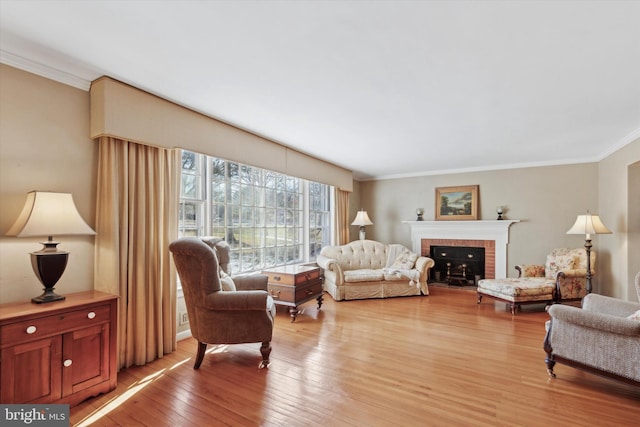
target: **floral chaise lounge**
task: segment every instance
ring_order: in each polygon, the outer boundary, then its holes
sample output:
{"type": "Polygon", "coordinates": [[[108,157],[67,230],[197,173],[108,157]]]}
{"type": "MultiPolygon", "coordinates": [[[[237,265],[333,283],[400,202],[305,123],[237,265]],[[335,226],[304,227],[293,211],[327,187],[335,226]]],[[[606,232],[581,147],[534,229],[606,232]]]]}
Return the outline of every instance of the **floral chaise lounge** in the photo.
{"type": "MultiPolygon", "coordinates": [[[[577,300],[581,299],[587,294],[586,283],[586,252],[584,248],[571,249],[559,248],[551,251],[547,256],[545,265],[532,264],[516,265],[519,278],[487,279],[478,282],[478,304],[485,295],[506,302],[510,307],[513,315],[521,304],[534,303],[548,303],[577,300]]],[[[591,250],[591,271],[593,276],[596,256],[595,252],[591,250]]]]}
{"type": "Polygon", "coordinates": [[[431,258],[420,256],[402,245],[398,244],[385,244],[370,240],[358,240],[345,245],[323,247],[316,261],[318,265],[324,269],[324,288],[336,301],[373,298],[382,298],[417,295],[428,295],[427,279],[430,268],[435,264],[431,258]]]}

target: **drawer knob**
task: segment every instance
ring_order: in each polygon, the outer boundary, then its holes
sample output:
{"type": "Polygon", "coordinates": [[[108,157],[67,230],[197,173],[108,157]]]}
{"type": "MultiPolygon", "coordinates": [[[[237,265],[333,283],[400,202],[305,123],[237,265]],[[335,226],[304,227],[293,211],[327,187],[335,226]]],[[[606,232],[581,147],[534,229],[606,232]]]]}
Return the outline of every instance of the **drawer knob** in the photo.
{"type": "Polygon", "coordinates": [[[68,367],[72,365],[72,360],[70,359],[66,359],[63,363],[64,367],[68,367]]]}
{"type": "Polygon", "coordinates": [[[26,333],[29,334],[34,334],[37,330],[36,326],[28,326],[26,329],[26,333]]]}
{"type": "Polygon", "coordinates": [[[88,313],[87,316],[90,319],[94,319],[96,317],[96,313],[92,311],[88,313]]]}
{"type": "Polygon", "coordinates": [[[271,293],[272,298],[277,299],[281,298],[280,297],[280,291],[277,291],[271,290],[270,295],[271,293]]]}
{"type": "Polygon", "coordinates": [[[309,296],[313,294],[313,290],[310,289],[306,291],[306,294],[309,296]]]}
{"type": "Polygon", "coordinates": [[[281,279],[281,277],[279,276],[275,276],[273,277],[275,281],[280,281],[281,279]]]}

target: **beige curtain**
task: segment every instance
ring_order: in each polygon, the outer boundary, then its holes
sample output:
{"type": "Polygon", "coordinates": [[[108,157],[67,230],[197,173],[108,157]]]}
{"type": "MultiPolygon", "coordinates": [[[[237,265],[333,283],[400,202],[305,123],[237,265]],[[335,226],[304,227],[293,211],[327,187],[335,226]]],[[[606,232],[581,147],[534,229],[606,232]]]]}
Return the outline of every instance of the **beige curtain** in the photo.
{"type": "Polygon", "coordinates": [[[153,147],[102,136],[99,140],[99,157],[98,161],[95,269],[95,289],[119,295],[118,336],[119,368],[134,365],[142,365],[176,349],[176,283],[168,249],[169,243],[177,237],[177,221],[179,197],[180,167],[180,151],[176,150],[153,147]]]}
{"type": "Polygon", "coordinates": [[[350,239],[349,232],[349,192],[340,189],[336,187],[335,190],[335,222],[336,226],[335,231],[335,238],[336,244],[341,245],[349,243],[350,239]]]}

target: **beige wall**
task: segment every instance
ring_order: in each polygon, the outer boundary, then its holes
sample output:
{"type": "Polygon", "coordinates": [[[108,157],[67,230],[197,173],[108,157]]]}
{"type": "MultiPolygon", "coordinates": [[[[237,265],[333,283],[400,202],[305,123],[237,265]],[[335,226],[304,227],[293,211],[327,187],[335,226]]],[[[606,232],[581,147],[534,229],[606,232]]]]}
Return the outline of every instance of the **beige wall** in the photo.
{"type": "MultiPolygon", "coordinates": [[[[95,221],[95,199],[97,152],[95,144],[89,137],[89,93],[0,64],[0,302],[27,300],[40,294],[42,286],[32,271],[29,254],[43,247],[38,243],[47,238],[20,238],[4,236],[23,208],[27,192],[33,190],[46,190],[72,193],[76,205],[81,215],[91,227],[95,221]]],[[[93,236],[58,236],[60,249],[70,252],[67,269],[55,288],[62,294],[92,289],[94,266],[93,236]]]]}
{"type": "Polygon", "coordinates": [[[631,286],[631,282],[640,271],[640,161],[637,161],[629,166],[629,173],[627,182],[629,186],[628,199],[628,204],[629,208],[628,213],[629,218],[628,229],[628,279],[629,285],[627,291],[630,300],[636,300],[640,301],[640,295],[636,289],[631,286]]]}
{"type": "MultiPolygon", "coordinates": [[[[599,180],[599,163],[528,168],[362,182],[360,186],[360,203],[368,212],[374,224],[367,231],[367,236],[380,241],[401,243],[410,247],[411,243],[409,226],[401,222],[405,220],[415,220],[417,208],[423,208],[425,220],[433,220],[435,216],[435,187],[479,184],[479,203],[480,219],[496,219],[495,208],[499,205],[506,207],[506,218],[522,220],[511,226],[508,253],[508,276],[517,277],[515,265],[522,263],[544,263],[546,255],[551,249],[558,247],[583,247],[585,238],[575,235],[567,235],[566,231],[573,225],[577,215],[588,211],[598,213],[601,201],[614,198],[618,217],[625,217],[626,209],[626,186],[619,192],[619,181],[626,180],[626,164],[622,168],[619,159],[640,158],[636,151],[640,142],[636,142],[621,153],[617,153],[602,163],[606,174],[612,178],[599,180]],[[605,196],[599,199],[599,189],[605,196]]],[[[594,280],[594,291],[626,298],[628,294],[626,275],[612,279],[608,266],[620,270],[619,262],[626,264],[627,255],[620,256],[622,242],[626,240],[621,231],[617,231],[618,246],[604,245],[611,236],[597,236],[592,240],[598,255],[596,266],[597,275],[594,280]],[[625,259],[611,264],[613,257],[625,259]]],[[[606,225],[614,224],[614,214],[607,209],[601,216],[606,225]]],[[[358,236],[352,234],[352,240],[358,236]]]]}
{"type": "Polygon", "coordinates": [[[593,243],[604,250],[611,256],[601,268],[603,293],[625,299],[638,300],[632,280],[636,272],[640,270],[640,245],[638,241],[640,214],[640,175],[638,163],[640,159],[640,138],[599,162],[599,203],[601,217],[606,225],[613,231],[612,235],[599,236],[593,243]]]}
{"type": "MultiPolygon", "coordinates": [[[[523,221],[512,226],[511,241],[508,254],[509,274],[514,275],[514,264],[524,262],[542,262],[549,249],[561,246],[579,247],[585,242],[579,237],[565,234],[580,212],[598,212],[615,234],[595,237],[593,246],[599,253],[595,290],[623,298],[636,298],[629,282],[634,268],[638,269],[638,202],[639,182],[640,140],[636,140],[599,163],[420,177],[392,180],[354,182],[350,203],[351,219],[361,207],[367,210],[375,225],[367,227],[367,237],[387,242],[397,242],[410,246],[409,228],[400,221],[415,219],[415,208],[425,208],[425,219],[434,219],[435,187],[474,184],[480,185],[480,215],[482,219],[494,219],[496,205],[506,206],[506,217],[523,221]],[[636,232],[627,237],[629,227],[636,232]]],[[[31,269],[28,252],[40,249],[39,238],[15,238],[4,236],[20,211],[29,190],[70,191],[82,216],[90,225],[94,225],[97,152],[95,144],[89,137],[89,93],[2,65],[0,66],[0,302],[26,300],[40,293],[40,286],[31,269]]],[[[61,294],[91,289],[93,285],[93,237],[71,237],[61,237],[61,248],[71,252],[68,268],[57,286],[61,294]]],[[[357,239],[357,227],[351,226],[351,240],[357,239]]]]}

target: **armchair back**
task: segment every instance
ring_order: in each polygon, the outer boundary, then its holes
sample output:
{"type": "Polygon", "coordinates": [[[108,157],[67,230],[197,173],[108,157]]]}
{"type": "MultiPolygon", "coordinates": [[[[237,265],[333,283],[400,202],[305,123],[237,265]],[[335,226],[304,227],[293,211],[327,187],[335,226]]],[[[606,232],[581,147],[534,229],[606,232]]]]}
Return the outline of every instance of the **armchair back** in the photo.
{"type": "MultiPolygon", "coordinates": [[[[586,275],[587,263],[586,250],[583,248],[567,249],[569,248],[555,248],[547,256],[545,266],[545,277],[555,280],[559,272],[583,270],[586,275]]],[[[594,269],[596,258],[596,252],[592,250],[591,253],[591,270],[592,274],[596,274],[594,269]]]]}

